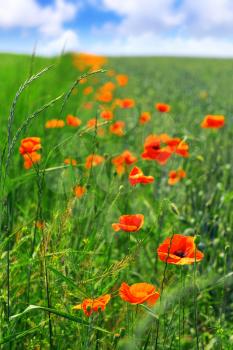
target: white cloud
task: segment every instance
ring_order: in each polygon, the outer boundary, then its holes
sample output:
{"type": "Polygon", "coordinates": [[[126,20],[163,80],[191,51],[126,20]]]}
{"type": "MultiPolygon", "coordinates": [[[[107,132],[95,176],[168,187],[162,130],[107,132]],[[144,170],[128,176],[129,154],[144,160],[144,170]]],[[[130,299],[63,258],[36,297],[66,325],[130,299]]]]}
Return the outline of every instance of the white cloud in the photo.
{"type": "Polygon", "coordinates": [[[93,32],[99,39],[99,43],[97,39],[91,51],[105,54],[128,55],[132,54],[139,55],[170,55],[193,56],[202,56],[233,57],[233,0],[181,0],[178,2],[175,0],[99,0],[98,5],[102,4],[103,9],[113,11],[121,17],[120,23],[113,23],[109,22],[97,29],[93,27],[93,32]],[[108,36],[110,32],[112,35],[112,40],[107,43],[101,45],[101,37],[108,36]]]}
{"type": "Polygon", "coordinates": [[[186,38],[179,36],[173,38],[163,37],[148,32],[140,35],[130,35],[124,38],[116,38],[110,42],[110,41],[104,45],[102,41],[96,41],[92,46],[92,52],[107,55],[145,55],[190,56],[220,57],[233,57],[233,43],[219,39],[209,37],[201,38],[186,38]]]}
{"type": "Polygon", "coordinates": [[[79,40],[77,34],[72,30],[66,30],[60,35],[52,39],[48,39],[44,38],[38,42],[37,50],[36,50],[38,54],[47,56],[54,55],[61,53],[62,51],[66,51],[70,52],[72,51],[76,51],[79,46],[79,40]]]}
{"type": "Polygon", "coordinates": [[[65,0],[55,0],[53,4],[44,6],[40,5],[36,0],[0,0],[0,28],[9,29],[20,28],[23,35],[23,32],[26,38],[27,36],[24,31],[35,29],[34,37],[35,35],[35,41],[38,41],[37,49],[37,53],[44,55],[50,55],[59,54],[64,48],[68,51],[73,50],[77,50],[79,43],[78,35],[74,30],[66,29],[64,25],[74,19],[79,7],[79,0],[75,4],[65,0]]]}
{"type": "Polygon", "coordinates": [[[187,35],[198,36],[201,34],[203,36],[220,36],[231,35],[232,39],[233,29],[233,0],[181,0],[178,2],[175,0],[101,0],[103,7],[107,10],[111,10],[122,16],[122,20],[116,29],[122,33],[129,34],[141,33],[147,31],[166,34],[166,32],[174,30],[187,35]]]}
{"type": "Polygon", "coordinates": [[[51,36],[57,36],[63,32],[63,27],[64,23],[73,19],[78,9],[78,4],[74,5],[74,4],[65,0],[55,0],[55,3],[52,5],[42,6],[38,4],[36,0],[0,0],[0,28],[8,29],[13,28],[33,28],[37,30],[44,35],[51,36]]]}

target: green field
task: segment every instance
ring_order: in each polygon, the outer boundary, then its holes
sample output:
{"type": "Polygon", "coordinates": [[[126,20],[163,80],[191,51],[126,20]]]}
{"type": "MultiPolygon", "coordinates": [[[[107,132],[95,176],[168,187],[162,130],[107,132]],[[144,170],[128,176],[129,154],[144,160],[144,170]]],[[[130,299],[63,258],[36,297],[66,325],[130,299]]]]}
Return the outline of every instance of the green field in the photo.
{"type": "MultiPolygon", "coordinates": [[[[81,72],[74,66],[71,54],[49,59],[14,55],[0,54],[0,186],[1,200],[0,279],[1,283],[0,300],[0,343],[2,349],[56,349],[63,350],[104,349],[139,350],[186,349],[223,350],[233,349],[233,230],[233,154],[232,150],[233,130],[233,115],[232,60],[179,58],[109,58],[104,71],[88,76],[86,84],[77,83],[72,93],[71,89],[77,79],[88,71],[81,72]],[[157,247],[167,238],[175,234],[194,236],[198,249],[204,253],[204,260],[181,266],[162,262],[157,256],[157,247]],[[164,134],[184,140],[189,146],[189,158],[173,154],[165,166],[142,158],[144,141],[149,134],[164,134]],[[110,80],[116,85],[115,78],[108,75],[109,69],[129,76],[128,86],[114,88],[114,99],[133,98],[136,105],[131,109],[114,108],[114,120],[106,121],[100,117],[102,103],[96,100],[97,90],[110,80]],[[160,298],[153,307],[143,304],[133,305],[122,300],[117,293],[122,281],[131,284],[142,282],[150,283],[160,290],[160,298]],[[154,183],[132,187],[127,179],[133,164],[127,167],[125,173],[119,177],[111,160],[125,150],[129,150],[138,160],[136,164],[145,174],[154,176],[154,183]],[[26,171],[19,149],[21,140],[29,136],[41,138],[41,162],[26,171]],[[123,214],[143,214],[146,219],[139,232],[114,232],[112,226],[123,214]],[[86,298],[96,298],[105,294],[111,294],[111,298],[104,311],[95,312],[89,317],[81,310],[72,309],[86,298]],[[51,119],[65,119],[68,114],[79,117],[83,123],[77,128],[69,127],[47,129],[44,124],[51,119]],[[201,128],[200,124],[206,115],[225,115],[225,127],[214,130],[201,128]],[[173,186],[168,185],[169,171],[183,168],[188,176],[173,186]],[[125,121],[125,134],[120,137],[109,133],[109,126],[117,120],[125,121]],[[104,157],[104,162],[88,170],[85,166],[85,159],[91,153],[104,157]],[[105,134],[99,136],[98,127],[86,128],[87,121],[94,118],[100,121],[105,134]],[[155,108],[156,102],[165,102],[171,106],[171,113],[160,113],[155,108]],[[151,112],[151,121],[143,125],[138,124],[139,115],[144,111],[151,112]],[[80,198],[74,197],[73,188],[77,185],[86,187],[85,195],[80,198]],[[63,163],[66,158],[76,159],[77,166],[68,166],[63,163]],[[87,95],[84,89],[90,85],[94,91],[87,95]],[[32,79],[19,91],[20,86],[34,74],[32,79]],[[36,226],[35,222],[43,222],[43,228],[36,226]],[[45,66],[50,68],[36,77],[45,66]],[[92,103],[92,109],[85,108],[86,103],[92,103]]],[[[108,110],[111,102],[104,105],[108,110]]]]}

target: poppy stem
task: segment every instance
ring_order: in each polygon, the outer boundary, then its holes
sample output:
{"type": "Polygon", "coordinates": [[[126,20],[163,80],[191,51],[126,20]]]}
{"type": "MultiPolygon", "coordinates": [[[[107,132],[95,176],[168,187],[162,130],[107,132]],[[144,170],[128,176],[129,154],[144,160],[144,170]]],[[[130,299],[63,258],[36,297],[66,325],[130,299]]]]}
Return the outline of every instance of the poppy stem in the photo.
{"type": "Polygon", "coordinates": [[[199,350],[199,337],[198,330],[197,319],[198,315],[197,304],[197,294],[196,277],[196,245],[195,248],[195,253],[194,251],[195,257],[195,261],[193,267],[193,292],[194,310],[194,319],[195,325],[196,343],[196,349],[199,350]]]}

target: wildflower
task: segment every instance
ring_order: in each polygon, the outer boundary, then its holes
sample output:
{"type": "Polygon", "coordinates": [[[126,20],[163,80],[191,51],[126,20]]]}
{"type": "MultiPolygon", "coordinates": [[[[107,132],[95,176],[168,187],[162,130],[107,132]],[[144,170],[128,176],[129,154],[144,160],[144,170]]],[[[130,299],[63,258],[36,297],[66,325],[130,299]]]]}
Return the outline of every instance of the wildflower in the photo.
{"type": "Polygon", "coordinates": [[[123,74],[120,74],[116,76],[116,78],[118,85],[122,87],[127,85],[128,81],[128,76],[123,74]]]}
{"type": "Polygon", "coordinates": [[[121,121],[116,121],[115,123],[111,125],[109,129],[111,133],[116,135],[119,136],[123,136],[124,134],[124,132],[125,122],[121,121]]]}
{"type": "Polygon", "coordinates": [[[201,127],[204,128],[215,128],[213,129],[221,128],[223,127],[225,123],[225,119],[223,115],[206,115],[204,119],[202,123],[201,122],[201,127]]]}
{"type": "Polygon", "coordinates": [[[74,189],[74,193],[75,197],[80,198],[86,193],[86,187],[78,185],[79,186],[75,186],[74,189]]]}
{"type": "Polygon", "coordinates": [[[45,128],[61,128],[65,126],[65,122],[63,120],[59,119],[53,119],[48,121],[47,121],[45,125],[45,128]]]}
{"type": "Polygon", "coordinates": [[[140,124],[144,124],[150,121],[151,120],[151,116],[149,112],[145,112],[141,113],[141,114],[139,118],[139,122],[140,124]]]}
{"type": "Polygon", "coordinates": [[[88,315],[88,317],[94,312],[104,311],[111,298],[111,296],[110,294],[106,294],[94,299],[84,299],[82,303],[77,305],[72,308],[75,310],[81,310],[81,308],[87,317],[88,315]]]}
{"type": "Polygon", "coordinates": [[[129,181],[132,186],[134,186],[139,183],[144,184],[153,183],[154,181],[154,177],[152,176],[145,176],[140,168],[136,167],[134,167],[131,171],[129,175],[129,181]]]}
{"type": "Polygon", "coordinates": [[[142,158],[149,160],[153,160],[157,161],[160,165],[165,165],[168,160],[171,156],[172,152],[170,148],[166,146],[165,147],[161,147],[161,140],[159,136],[155,135],[151,135],[146,138],[144,145],[144,151],[142,154],[142,158]]]}
{"type": "Polygon", "coordinates": [[[197,250],[194,240],[196,238],[191,236],[186,236],[179,234],[174,234],[172,237],[166,238],[162,244],[161,244],[157,250],[158,255],[160,260],[167,263],[172,264],[183,265],[190,264],[201,261],[205,255],[201,251],[197,250]]]}
{"type": "Polygon", "coordinates": [[[107,61],[106,57],[87,53],[80,53],[78,54],[74,54],[73,57],[73,62],[75,67],[81,71],[85,71],[83,70],[90,68],[88,69],[96,70],[100,69],[107,61]]]}
{"type": "Polygon", "coordinates": [[[103,110],[101,113],[101,118],[106,119],[104,120],[109,120],[113,119],[113,114],[111,110],[103,110]]]}
{"type": "Polygon", "coordinates": [[[146,283],[137,283],[130,286],[127,284],[123,282],[120,287],[119,292],[121,299],[132,304],[141,304],[146,303],[150,306],[153,306],[156,302],[160,296],[160,294],[156,288],[156,287],[150,284],[146,283]]]}
{"type": "Polygon", "coordinates": [[[157,103],[155,106],[155,107],[158,111],[163,113],[165,112],[169,112],[171,108],[170,105],[163,103],[157,103]]]}
{"type": "Polygon", "coordinates": [[[183,157],[188,157],[189,155],[189,145],[183,140],[179,138],[170,138],[164,142],[169,146],[172,153],[175,153],[183,157]]]}
{"type": "Polygon", "coordinates": [[[179,169],[177,170],[172,170],[169,172],[169,176],[168,183],[170,185],[174,185],[182,179],[186,177],[186,173],[183,169],[179,169]]]}
{"type": "Polygon", "coordinates": [[[124,109],[133,108],[135,105],[135,101],[133,99],[127,98],[125,99],[119,100],[117,101],[120,107],[124,109]]]}
{"type": "Polygon", "coordinates": [[[142,227],[144,223],[144,215],[140,214],[135,214],[133,215],[126,215],[120,216],[119,221],[119,223],[113,223],[112,226],[115,232],[122,230],[126,232],[134,232],[139,231],[142,227]]]}
{"type": "Polygon", "coordinates": [[[112,160],[112,162],[116,168],[116,170],[119,176],[125,172],[127,166],[131,165],[136,162],[137,162],[137,159],[130,151],[126,150],[123,153],[118,156],[114,157],[112,160]]]}
{"type": "Polygon", "coordinates": [[[93,87],[89,86],[87,86],[83,91],[84,95],[88,95],[92,93],[93,91],[93,87]]]}
{"type": "Polygon", "coordinates": [[[77,165],[77,161],[74,159],[70,158],[66,158],[64,161],[64,164],[69,165],[76,166],[77,165]]]}
{"type": "Polygon", "coordinates": [[[29,137],[22,140],[21,139],[21,144],[19,150],[20,154],[24,155],[25,154],[29,154],[37,151],[41,149],[42,148],[41,143],[41,139],[38,137],[29,137]]]}
{"type": "Polygon", "coordinates": [[[81,125],[81,120],[77,117],[71,115],[67,115],[66,121],[67,125],[74,127],[77,127],[81,125]]]}
{"type": "Polygon", "coordinates": [[[104,162],[104,157],[98,155],[92,154],[93,155],[89,155],[86,159],[85,167],[88,169],[91,169],[89,168],[94,167],[99,165],[104,162]]]}
{"type": "Polygon", "coordinates": [[[97,100],[101,102],[107,103],[112,101],[113,95],[111,91],[101,91],[97,93],[97,100]]]}
{"type": "Polygon", "coordinates": [[[31,152],[33,153],[29,153],[23,154],[24,162],[24,168],[26,169],[30,169],[34,164],[39,163],[41,159],[41,155],[36,152],[31,152]]]}

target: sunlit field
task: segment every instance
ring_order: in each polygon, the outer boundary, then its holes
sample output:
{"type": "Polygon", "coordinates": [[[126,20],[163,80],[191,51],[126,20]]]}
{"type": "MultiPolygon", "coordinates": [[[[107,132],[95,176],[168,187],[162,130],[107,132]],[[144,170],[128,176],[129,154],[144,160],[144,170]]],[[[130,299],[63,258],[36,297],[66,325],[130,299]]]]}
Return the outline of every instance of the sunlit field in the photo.
{"type": "Polygon", "coordinates": [[[154,350],[171,349],[224,350],[233,349],[233,275],[232,266],[233,188],[232,67],[232,60],[175,58],[107,58],[82,54],[66,55],[50,59],[0,54],[0,174],[1,212],[0,268],[1,349],[120,350],[154,350]]]}

